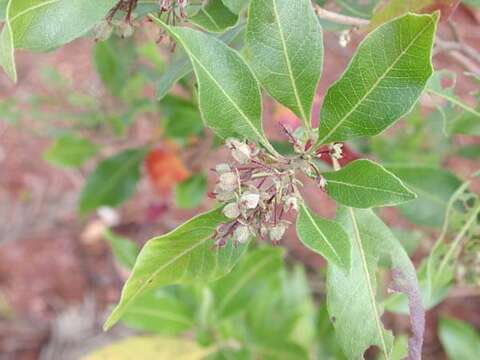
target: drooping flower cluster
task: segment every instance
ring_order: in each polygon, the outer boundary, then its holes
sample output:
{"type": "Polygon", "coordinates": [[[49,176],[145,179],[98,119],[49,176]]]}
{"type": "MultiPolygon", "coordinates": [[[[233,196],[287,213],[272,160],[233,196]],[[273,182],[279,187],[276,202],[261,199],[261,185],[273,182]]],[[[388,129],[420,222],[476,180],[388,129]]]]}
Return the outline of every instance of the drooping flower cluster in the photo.
{"type": "Polygon", "coordinates": [[[229,149],[234,160],[232,164],[219,164],[215,170],[218,180],[214,190],[211,195],[225,205],[222,212],[230,220],[216,228],[215,236],[215,244],[220,247],[224,246],[231,237],[235,245],[247,242],[252,235],[262,239],[268,239],[275,244],[281,240],[290,223],[284,216],[291,210],[297,210],[300,199],[298,188],[300,183],[295,176],[295,169],[288,160],[277,159],[251,143],[241,142],[235,139],[228,139],[226,145],[229,149]]]}

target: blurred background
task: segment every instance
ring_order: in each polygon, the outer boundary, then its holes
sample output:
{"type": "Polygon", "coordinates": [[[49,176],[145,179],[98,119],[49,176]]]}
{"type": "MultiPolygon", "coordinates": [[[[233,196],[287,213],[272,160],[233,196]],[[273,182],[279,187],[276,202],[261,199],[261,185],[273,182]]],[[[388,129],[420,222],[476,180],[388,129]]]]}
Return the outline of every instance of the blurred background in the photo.
{"type": "MultiPolygon", "coordinates": [[[[186,311],[184,327],[160,318],[156,327],[139,317],[106,333],[101,328],[110,306],[116,302],[138,248],[150,238],[168,231],[213,204],[206,194],[212,190],[214,178],[208,170],[228,158],[218,139],[204,128],[196,106],[194,78],[187,74],[159,101],[163,77],[172,66],[186,60],[180,49],[171,54],[169,45],[156,45],[157,31],[154,25],[144,21],[133,37],[123,40],[115,36],[104,42],[95,42],[92,37],[83,38],[47,54],[17,52],[18,82],[15,86],[4,73],[0,73],[0,360],[77,359],[102,346],[131,335],[154,332],[172,335],[188,333],[186,337],[208,345],[214,333],[242,332],[237,344],[229,344],[240,354],[245,339],[275,335],[305,345],[315,342],[318,359],[341,359],[324,306],[324,261],[298,244],[293,227],[282,242],[286,255],[286,266],[279,269],[248,295],[248,311],[239,319],[223,322],[219,330],[208,319],[208,291],[201,288],[168,288],[166,309],[177,315],[186,311]],[[93,181],[90,176],[103,160],[122,155],[118,162],[133,166],[104,172],[93,181]],[[124,151],[131,148],[147,150],[143,158],[124,151]],[[116,206],[104,206],[96,200],[106,195],[116,206]],[[280,299],[265,303],[271,293],[276,293],[280,299]],[[87,186],[90,181],[97,185],[96,192],[87,186]],[[195,327],[189,327],[190,318],[195,319],[195,327]],[[125,178],[136,183],[133,190],[125,178]],[[206,318],[201,320],[201,308],[206,318]]],[[[410,114],[387,132],[368,141],[360,140],[348,145],[347,157],[367,156],[388,163],[415,163],[447,169],[458,178],[432,186],[433,196],[448,197],[462,179],[467,179],[480,168],[480,122],[450,121],[463,115],[462,110],[440,98],[425,95],[410,114]]],[[[471,347],[459,359],[478,359],[480,355],[480,275],[465,276],[465,268],[479,271],[478,248],[464,258],[465,265],[447,299],[428,312],[424,359],[447,359],[445,349],[467,339],[471,347]]],[[[439,79],[442,88],[473,108],[477,105],[480,59],[466,56],[455,48],[436,44],[434,60],[435,70],[445,69],[439,79]]],[[[432,203],[424,216],[412,215],[409,209],[382,209],[381,216],[394,229],[417,265],[428,252],[438,234],[443,214],[440,207],[440,219],[432,216],[432,203]]],[[[341,74],[364,35],[360,32],[347,32],[325,21],[325,64],[316,102],[315,119],[326,90],[341,74]]],[[[448,21],[440,24],[439,35],[446,43],[457,40],[480,52],[480,10],[472,4],[461,3],[448,21]]],[[[279,148],[285,148],[286,141],[279,123],[298,126],[298,120],[287,110],[265,97],[264,123],[267,132],[279,148]]],[[[375,1],[345,1],[323,3],[329,9],[356,16],[372,13],[375,1]]],[[[307,186],[304,190],[312,201],[310,205],[322,215],[333,217],[335,212],[334,204],[315,188],[307,186]]],[[[384,316],[388,327],[408,335],[408,317],[390,314],[384,316]]],[[[266,352],[256,358],[287,358],[266,352]]],[[[474,179],[471,190],[478,194],[480,186],[474,179]]],[[[241,31],[231,42],[241,41],[241,31]]]]}

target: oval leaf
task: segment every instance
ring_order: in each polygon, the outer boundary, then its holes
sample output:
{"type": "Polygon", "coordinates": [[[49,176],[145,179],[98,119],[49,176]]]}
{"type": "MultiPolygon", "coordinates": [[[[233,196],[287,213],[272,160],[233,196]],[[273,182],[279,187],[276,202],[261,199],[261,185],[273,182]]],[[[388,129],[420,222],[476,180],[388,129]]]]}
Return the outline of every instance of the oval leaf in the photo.
{"type": "Polygon", "coordinates": [[[231,270],[247,247],[245,246],[234,248],[231,241],[225,249],[214,249],[213,234],[216,227],[226,219],[218,209],[208,213],[202,214],[193,218],[168,234],[149,240],[140,253],[133,270],[123,289],[120,301],[107,320],[104,326],[106,330],[114,325],[137,299],[148,291],[165,285],[181,283],[188,283],[202,281],[212,281],[226,274],[231,270]]]}
{"type": "Polygon", "coordinates": [[[14,49],[22,49],[38,51],[45,51],[53,49],[69,42],[85,34],[104,18],[109,11],[119,0],[40,0],[18,1],[10,0],[6,13],[6,24],[0,36],[0,63],[12,79],[16,82],[16,75],[14,63],[14,49]]]}
{"type": "Polygon", "coordinates": [[[328,261],[336,265],[348,273],[350,271],[351,255],[351,245],[348,236],[340,225],[334,221],[323,219],[315,214],[304,204],[302,204],[298,216],[296,226],[298,236],[304,245],[313,251],[320,254],[328,261]]]}
{"type": "Polygon", "coordinates": [[[367,36],[358,49],[344,74],[328,91],[321,111],[318,143],[323,144],[346,140],[361,136],[372,136],[381,132],[402,116],[409,112],[418,99],[433,71],[431,61],[431,52],[438,15],[417,15],[409,14],[383,25],[367,36]]]}
{"type": "Polygon", "coordinates": [[[409,359],[416,360],[420,359],[425,321],[415,269],[408,256],[398,241],[387,227],[372,211],[341,207],[338,212],[338,221],[347,232],[352,242],[352,269],[348,274],[333,264],[329,264],[327,275],[327,303],[328,311],[333,323],[338,340],[349,359],[362,359],[365,351],[372,345],[378,346],[386,359],[390,359],[393,343],[393,335],[384,328],[381,318],[383,310],[377,299],[377,289],[376,272],[379,260],[386,255],[390,261],[394,280],[392,290],[401,291],[408,294],[413,337],[409,340],[409,359]]]}
{"type": "Polygon", "coordinates": [[[190,58],[198,81],[199,105],[204,122],[221,137],[240,136],[264,144],[269,150],[274,151],[265,137],[262,126],[262,109],[260,89],[257,81],[252,72],[238,53],[216,38],[201,32],[187,28],[169,27],[160,20],[153,17],[153,19],[168,30],[182,46],[190,58]]]}
{"type": "Polygon", "coordinates": [[[326,190],[330,196],[342,204],[358,208],[366,208],[397,205],[415,199],[416,195],[407,188],[398,177],[378,164],[366,159],[361,159],[350,163],[345,167],[338,171],[322,173],[327,181],[326,190]]]}
{"type": "Polygon", "coordinates": [[[252,0],[250,4],[246,38],[247,51],[253,70],[266,90],[278,101],[292,110],[296,115],[300,117],[306,127],[310,128],[312,105],[322,68],[323,60],[323,46],[321,26],[309,0],[252,0]]]}
{"type": "Polygon", "coordinates": [[[146,153],[146,149],[131,149],[122,152],[101,162],[93,173],[89,176],[80,196],[79,208],[80,213],[86,213],[102,206],[117,206],[130,197],[133,193],[140,176],[140,167],[146,153]]]}
{"type": "Polygon", "coordinates": [[[475,328],[468,323],[451,318],[443,318],[440,320],[439,333],[440,340],[446,351],[450,360],[475,360],[480,358],[480,333],[475,330],[475,328]]]}
{"type": "Polygon", "coordinates": [[[82,165],[86,161],[97,154],[99,149],[97,145],[94,144],[86,139],[70,135],[66,135],[57,139],[53,145],[45,152],[44,157],[47,161],[57,166],[70,167],[77,167],[82,165]]]}

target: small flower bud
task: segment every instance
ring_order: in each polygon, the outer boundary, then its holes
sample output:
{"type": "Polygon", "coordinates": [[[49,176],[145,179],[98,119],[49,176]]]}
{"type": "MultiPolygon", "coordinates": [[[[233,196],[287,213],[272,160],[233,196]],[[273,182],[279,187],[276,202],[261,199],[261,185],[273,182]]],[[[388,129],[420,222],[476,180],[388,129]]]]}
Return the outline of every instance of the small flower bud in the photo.
{"type": "Polygon", "coordinates": [[[98,23],[94,29],[95,39],[95,41],[103,41],[108,40],[108,39],[111,35],[113,31],[113,27],[111,23],[106,20],[101,21],[103,22],[98,23]]]}
{"type": "Polygon", "coordinates": [[[117,27],[117,34],[122,38],[127,38],[133,35],[134,29],[132,25],[129,21],[123,21],[119,23],[117,27]]]}
{"type": "Polygon", "coordinates": [[[250,231],[247,225],[239,225],[235,230],[233,235],[234,241],[236,241],[239,243],[246,243],[248,240],[250,236],[250,231]]]}
{"type": "Polygon", "coordinates": [[[272,227],[269,232],[270,237],[271,241],[276,242],[280,241],[283,237],[287,228],[287,226],[286,224],[282,222],[272,227]]]}
{"type": "Polygon", "coordinates": [[[221,174],[219,178],[219,185],[222,190],[228,192],[234,191],[238,185],[237,181],[237,177],[235,173],[231,172],[228,172],[221,174]]]}
{"type": "Polygon", "coordinates": [[[215,169],[215,170],[219,176],[220,175],[229,172],[231,172],[231,168],[228,164],[224,163],[220,164],[218,164],[215,169]]]}
{"type": "Polygon", "coordinates": [[[330,151],[331,157],[338,160],[342,158],[343,156],[343,144],[341,143],[335,143],[332,147],[331,145],[330,151]]]}
{"type": "Polygon", "coordinates": [[[260,194],[257,192],[250,191],[246,191],[241,195],[240,200],[240,204],[242,208],[247,209],[254,209],[258,206],[260,199],[260,194]]]}
{"type": "Polygon", "coordinates": [[[299,201],[297,197],[293,195],[292,195],[288,197],[287,198],[285,202],[284,209],[286,211],[288,211],[292,209],[296,211],[298,211],[298,205],[299,201]]]}
{"type": "Polygon", "coordinates": [[[235,203],[230,203],[226,205],[223,210],[223,213],[226,217],[230,219],[234,219],[238,218],[239,215],[240,217],[240,211],[237,204],[235,203]]]}
{"type": "Polygon", "coordinates": [[[231,151],[232,156],[238,163],[243,164],[244,164],[250,161],[252,154],[251,148],[245,143],[241,142],[236,139],[230,138],[231,139],[227,139],[226,145],[231,151]]]}

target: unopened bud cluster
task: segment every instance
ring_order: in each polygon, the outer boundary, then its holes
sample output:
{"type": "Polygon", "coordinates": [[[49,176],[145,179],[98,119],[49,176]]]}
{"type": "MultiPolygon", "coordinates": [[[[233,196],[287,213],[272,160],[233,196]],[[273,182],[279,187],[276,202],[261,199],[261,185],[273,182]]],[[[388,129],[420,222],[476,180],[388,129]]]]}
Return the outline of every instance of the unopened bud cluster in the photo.
{"type": "Polygon", "coordinates": [[[300,201],[300,197],[297,186],[301,183],[296,180],[294,169],[285,161],[277,160],[252,143],[242,142],[236,139],[228,139],[226,144],[234,161],[230,164],[220,164],[214,169],[219,179],[211,195],[225,205],[222,212],[229,220],[218,227],[215,234],[215,244],[220,247],[225,245],[231,237],[235,245],[247,242],[249,238],[253,236],[263,239],[267,239],[276,244],[281,240],[290,224],[284,217],[291,210],[297,210],[300,201]]]}

